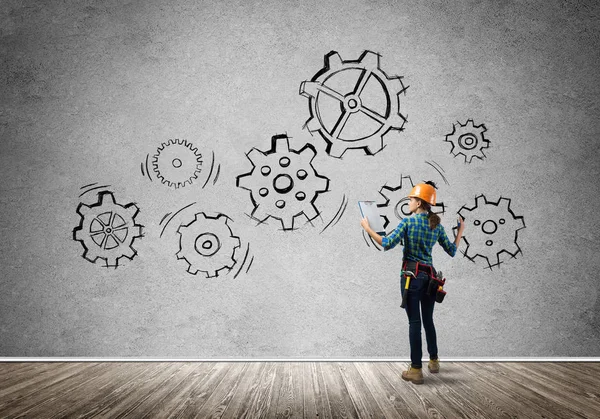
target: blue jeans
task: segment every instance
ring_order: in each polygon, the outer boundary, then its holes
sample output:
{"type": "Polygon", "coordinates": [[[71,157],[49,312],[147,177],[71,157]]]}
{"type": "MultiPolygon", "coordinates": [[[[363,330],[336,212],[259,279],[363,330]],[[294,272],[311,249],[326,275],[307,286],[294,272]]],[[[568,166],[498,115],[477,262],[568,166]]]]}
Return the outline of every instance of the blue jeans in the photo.
{"type": "MultiPolygon", "coordinates": [[[[405,308],[409,322],[409,337],[412,368],[422,368],[422,350],[421,327],[421,313],[423,327],[425,331],[428,352],[431,359],[437,359],[438,355],[437,341],[435,327],[433,321],[433,313],[435,302],[435,294],[429,296],[426,294],[429,278],[428,272],[419,272],[416,278],[411,277],[407,297],[407,303],[405,308]]],[[[401,274],[401,289],[403,292],[406,281],[405,275],[401,274]]]]}

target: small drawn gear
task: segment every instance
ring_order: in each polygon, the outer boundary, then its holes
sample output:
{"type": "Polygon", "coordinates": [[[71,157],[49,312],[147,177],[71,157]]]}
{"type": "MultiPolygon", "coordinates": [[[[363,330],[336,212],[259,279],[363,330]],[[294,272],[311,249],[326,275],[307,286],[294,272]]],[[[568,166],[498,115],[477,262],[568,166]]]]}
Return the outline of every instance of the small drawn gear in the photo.
{"type": "Polygon", "coordinates": [[[199,271],[205,273],[208,278],[217,277],[222,269],[231,270],[236,262],[236,251],[241,245],[239,237],[234,236],[227,222],[229,218],[223,214],[212,217],[202,212],[195,214],[195,219],[186,225],[181,225],[177,231],[180,236],[179,245],[179,250],[176,255],[178,259],[183,259],[189,264],[187,272],[196,275],[199,271]]]}
{"type": "Polygon", "coordinates": [[[73,238],[81,243],[85,250],[82,256],[87,260],[93,263],[98,259],[104,259],[107,267],[117,267],[120,258],[125,257],[131,260],[138,253],[132,246],[136,238],[142,237],[142,225],[135,224],[135,218],[140,209],[133,203],[122,205],[116,203],[113,193],[106,191],[98,193],[98,202],[90,206],[80,203],[76,211],[81,217],[80,224],[73,231],[73,238]]]}
{"type": "Polygon", "coordinates": [[[466,163],[470,163],[474,157],[483,160],[486,156],[483,150],[490,147],[489,146],[490,141],[484,137],[484,134],[487,130],[484,124],[474,125],[473,119],[468,119],[466,123],[462,124],[457,121],[457,124],[453,124],[453,131],[449,134],[447,134],[444,141],[452,144],[451,154],[452,154],[456,157],[459,155],[463,155],[466,163]]]}
{"type": "Polygon", "coordinates": [[[249,191],[254,208],[250,216],[260,222],[264,222],[267,218],[272,217],[280,221],[284,230],[294,230],[294,219],[302,214],[310,221],[317,217],[319,213],[314,204],[319,194],[328,191],[329,179],[318,174],[312,165],[312,161],[316,154],[315,147],[308,143],[298,151],[289,148],[289,138],[285,135],[274,135],[271,141],[271,150],[264,152],[254,148],[246,154],[253,166],[250,172],[237,176],[235,185],[249,191]]]}
{"type": "Polygon", "coordinates": [[[163,184],[176,189],[180,187],[184,187],[188,184],[192,184],[193,180],[198,178],[198,174],[201,172],[203,163],[202,154],[197,151],[199,150],[186,140],[172,139],[158,147],[157,152],[153,157],[152,163],[154,171],[163,184]]]}
{"type": "Polygon", "coordinates": [[[477,257],[485,259],[490,269],[503,263],[501,257],[504,252],[512,258],[516,258],[517,254],[522,253],[521,249],[518,244],[518,232],[525,227],[524,216],[516,216],[510,207],[511,199],[501,197],[497,202],[490,201],[482,194],[476,197],[474,206],[470,208],[463,205],[458,213],[468,224],[464,238],[467,248],[462,254],[474,262],[477,257]]]}
{"type": "Polygon", "coordinates": [[[330,156],[341,158],[347,149],[363,149],[368,156],[375,154],[384,148],[383,137],[389,130],[402,130],[407,118],[400,113],[399,94],[407,92],[401,77],[388,77],[379,66],[380,55],[371,51],[364,51],[358,60],[343,61],[336,51],[332,51],[325,56],[325,66],[312,79],[301,83],[299,93],[309,99],[310,116],[305,125],[311,133],[317,131],[327,143],[326,151],[330,156]]]}
{"type": "MultiPolygon", "coordinates": [[[[390,234],[402,219],[411,215],[411,213],[408,208],[409,200],[407,195],[414,186],[411,176],[401,176],[400,185],[396,187],[385,185],[380,189],[379,194],[383,196],[386,202],[377,205],[380,210],[383,221],[383,226],[386,230],[386,234],[390,234]]],[[[439,202],[431,208],[432,212],[437,214],[441,214],[445,213],[445,207],[443,202],[439,202]]]]}

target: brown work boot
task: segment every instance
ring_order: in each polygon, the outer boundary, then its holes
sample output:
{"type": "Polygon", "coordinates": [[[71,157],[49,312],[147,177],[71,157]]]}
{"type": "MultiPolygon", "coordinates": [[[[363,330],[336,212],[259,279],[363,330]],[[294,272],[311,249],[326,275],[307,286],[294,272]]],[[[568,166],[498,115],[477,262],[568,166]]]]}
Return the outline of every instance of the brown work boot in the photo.
{"type": "Polygon", "coordinates": [[[407,381],[411,381],[414,384],[422,384],[424,383],[422,371],[422,368],[414,368],[411,366],[408,371],[403,371],[402,374],[402,378],[407,381]]]}
{"type": "Polygon", "coordinates": [[[439,359],[434,359],[436,360],[430,360],[428,364],[428,368],[431,373],[438,373],[439,371],[439,359]]]}

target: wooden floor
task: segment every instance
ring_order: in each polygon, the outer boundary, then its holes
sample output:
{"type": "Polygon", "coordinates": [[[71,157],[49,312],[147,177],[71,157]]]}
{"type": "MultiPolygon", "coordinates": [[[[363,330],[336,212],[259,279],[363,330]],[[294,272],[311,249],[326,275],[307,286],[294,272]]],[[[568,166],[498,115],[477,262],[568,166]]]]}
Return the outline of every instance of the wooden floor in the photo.
{"type": "Polygon", "coordinates": [[[431,374],[424,368],[425,384],[417,385],[401,380],[400,375],[407,363],[372,362],[154,362],[34,362],[30,363],[0,363],[0,418],[96,417],[251,418],[259,417],[358,418],[499,418],[504,417],[527,418],[600,418],[600,363],[474,362],[441,362],[440,374],[431,374]]]}

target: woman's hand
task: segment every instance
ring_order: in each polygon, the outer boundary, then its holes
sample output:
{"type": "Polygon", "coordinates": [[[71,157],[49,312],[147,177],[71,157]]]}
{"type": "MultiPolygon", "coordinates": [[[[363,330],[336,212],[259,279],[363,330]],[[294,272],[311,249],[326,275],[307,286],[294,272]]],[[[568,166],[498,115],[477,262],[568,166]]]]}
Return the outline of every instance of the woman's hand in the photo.
{"type": "Polygon", "coordinates": [[[456,247],[458,248],[461,238],[462,238],[465,227],[464,219],[463,217],[459,215],[456,235],[455,242],[456,247]]]}
{"type": "Polygon", "coordinates": [[[377,243],[382,246],[382,237],[371,228],[368,219],[364,216],[361,221],[361,225],[363,228],[375,241],[377,243]]]}
{"type": "Polygon", "coordinates": [[[463,231],[464,233],[465,226],[464,219],[463,217],[459,215],[458,222],[458,233],[462,235],[463,231]]]}
{"type": "Polygon", "coordinates": [[[361,221],[361,226],[362,226],[364,230],[368,232],[370,228],[369,222],[367,218],[365,217],[363,217],[361,221]]]}

